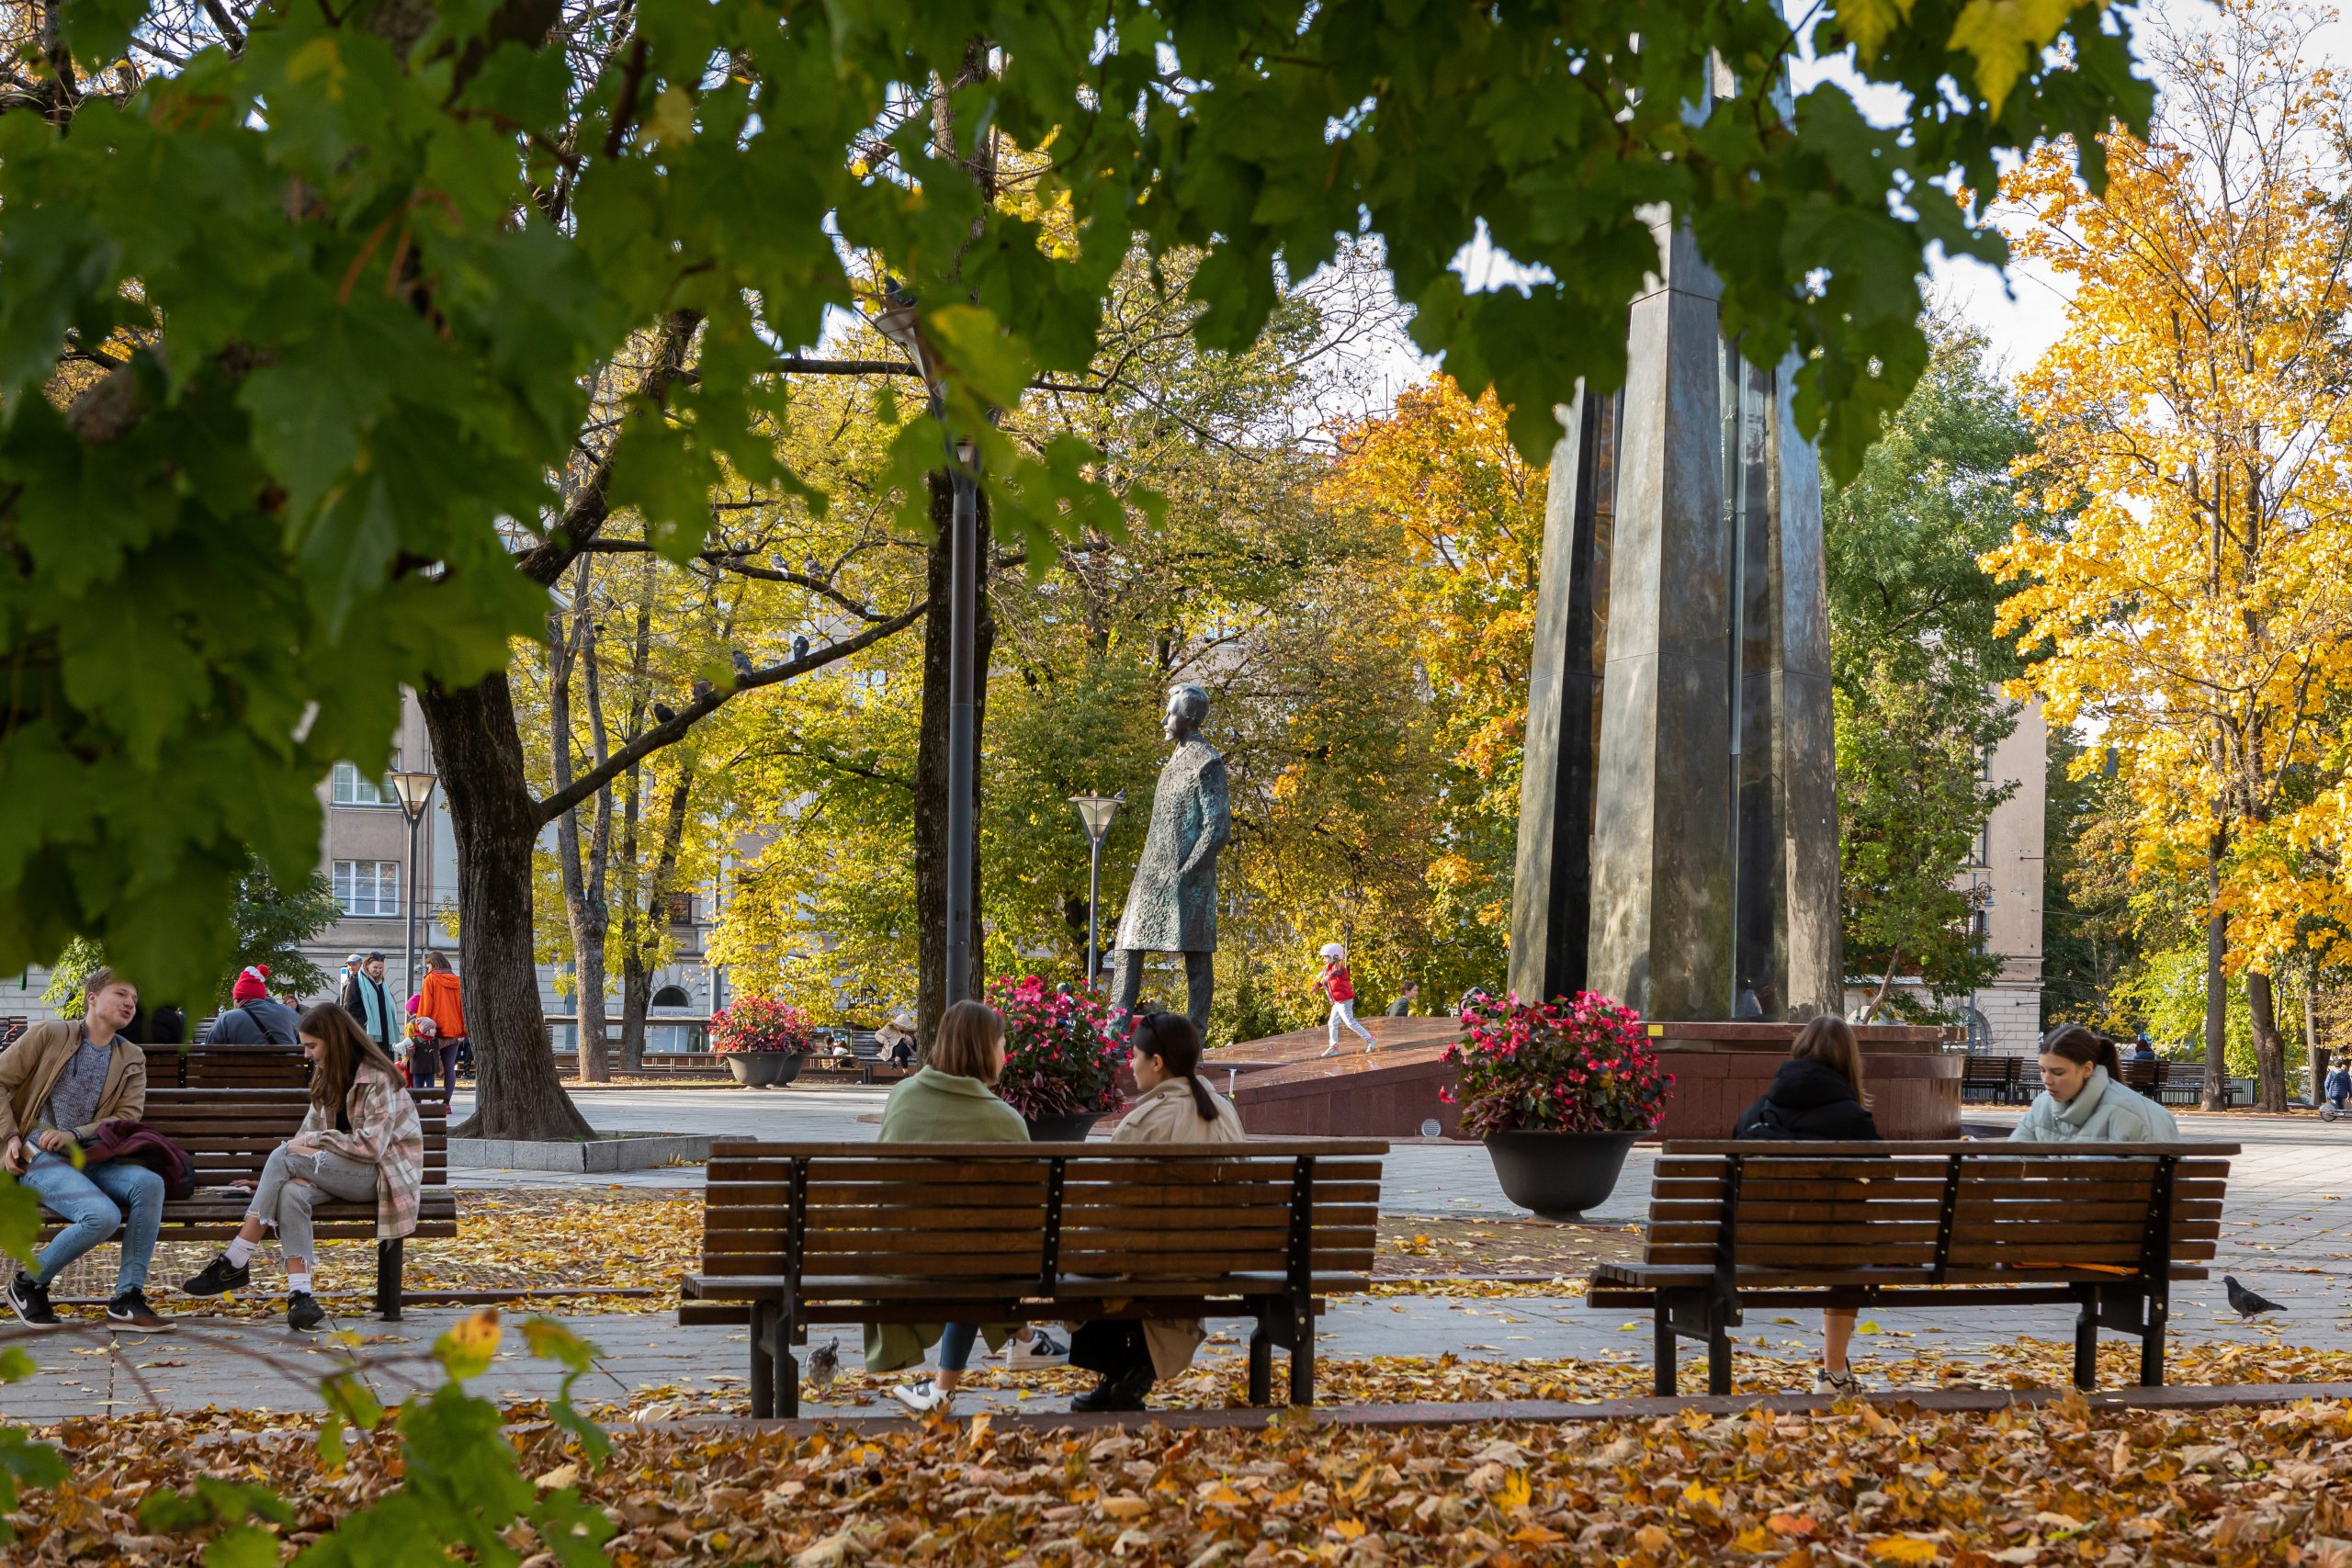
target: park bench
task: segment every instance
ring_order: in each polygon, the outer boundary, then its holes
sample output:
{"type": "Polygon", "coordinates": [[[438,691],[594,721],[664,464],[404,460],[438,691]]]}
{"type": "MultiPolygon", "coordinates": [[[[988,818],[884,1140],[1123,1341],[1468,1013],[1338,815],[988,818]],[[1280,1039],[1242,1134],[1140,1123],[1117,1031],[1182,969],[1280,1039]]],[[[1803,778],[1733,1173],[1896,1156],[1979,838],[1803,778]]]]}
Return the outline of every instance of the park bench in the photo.
{"type": "Polygon", "coordinates": [[[1963,1059],[1962,1099],[1988,1099],[1999,1104],[2016,1103],[2020,1098],[2030,1098],[2030,1093],[2021,1097],[2019,1091],[2024,1086],[2024,1058],[2013,1056],[1972,1055],[1963,1059]]]}
{"type": "Polygon", "coordinates": [[[1116,1318],[1250,1316],[1250,1399],[1268,1402],[1273,1345],[1287,1349],[1291,1404],[1313,1402],[1314,1318],[1328,1296],[1367,1289],[1373,1262],[1384,1141],[1351,1139],[1184,1145],[1030,1145],[718,1144],[707,1164],[703,1269],[683,1279],[681,1323],[749,1323],[752,1416],[797,1413],[797,1366],[792,1352],[814,1324],[1080,1322],[1116,1318]]]}
{"type": "MultiPolygon", "coordinates": [[[[196,1192],[188,1199],[166,1201],[161,1235],[164,1241],[227,1241],[241,1225],[251,1195],[223,1190],[233,1179],[258,1178],[270,1152],[299,1130],[309,1108],[309,1091],[302,1088],[225,1089],[155,1088],[151,1082],[143,1120],[182,1147],[195,1167],[196,1192]]],[[[447,1104],[436,1090],[416,1093],[424,1137],[424,1175],[416,1237],[451,1237],[457,1235],[456,1200],[447,1184],[447,1104]]],[[[323,1199],[314,1208],[314,1233],[319,1240],[376,1240],[377,1209],[373,1198],[360,1203],[323,1199]]],[[[404,1237],[377,1241],[376,1311],[389,1322],[401,1318],[404,1237]]],[[[53,1220],[45,1225],[44,1236],[58,1228],[53,1220]]]]}
{"type": "Polygon", "coordinates": [[[311,1068],[299,1044],[194,1044],[145,1048],[150,1087],[185,1089],[307,1089],[311,1068]]]}
{"type": "Polygon", "coordinates": [[[2141,1339],[2141,1383],[2161,1386],[2171,1283],[2205,1278],[2216,1245],[2232,1145],[2028,1145],[1963,1142],[1845,1143],[1671,1142],[1660,1148],[1644,1261],[1600,1266],[1590,1280],[1589,1305],[1605,1310],[1649,1309],[1654,1318],[1657,1393],[1673,1394],[1678,1337],[1707,1344],[1710,1393],[1731,1392],[1729,1332],[1749,1309],[1801,1307],[1964,1307],[2071,1303],[2078,1306],[2073,1380],[2086,1391],[2095,1385],[2097,1334],[2103,1326],[2141,1339]]]}
{"type": "MultiPolygon", "coordinates": [[[[642,1056],[640,1066],[632,1076],[662,1077],[724,1079],[729,1074],[718,1055],[708,1051],[648,1052],[642,1056]]],[[[578,1053],[573,1050],[555,1050],[552,1054],[560,1076],[575,1077],[579,1069],[578,1053]]],[[[616,1075],[624,1069],[616,1043],[607,1052],[607,1069],[616,1075]]]]}

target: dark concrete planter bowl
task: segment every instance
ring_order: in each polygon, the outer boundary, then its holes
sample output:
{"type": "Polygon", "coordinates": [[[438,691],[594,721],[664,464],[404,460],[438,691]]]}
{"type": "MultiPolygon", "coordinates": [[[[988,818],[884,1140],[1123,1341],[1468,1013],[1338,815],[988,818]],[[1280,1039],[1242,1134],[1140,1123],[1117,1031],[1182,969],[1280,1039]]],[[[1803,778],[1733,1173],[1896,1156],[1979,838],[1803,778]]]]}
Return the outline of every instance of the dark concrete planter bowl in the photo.
{"type": "Polygon", "coordinates": [[[1081,1112],[1070,1114],[1024,1118],[1033,1143],[1083,1142],[1104,1112],[1081,1112]]]}
{"type": "Polygon", "coordinates": [[[755,1088],[779,1087],[793,1081],[798,1075],[806,1059],[804,1054],[797,1052],[737,1052],[726,1054],[723,1057],[732,1077],[739,1085],[755,1088]]]}
{"type": "Polygon", "coordinates": [[[1518,1130],[1487,1134],[1484,1141],[1504,1192],[1513,1202],[1548,1219],[1574,1219],[1604,1202],[1614,1190],[1629,1151],[1641,1135],[1638,1132],[1570,1132],[1518,1130]]]}

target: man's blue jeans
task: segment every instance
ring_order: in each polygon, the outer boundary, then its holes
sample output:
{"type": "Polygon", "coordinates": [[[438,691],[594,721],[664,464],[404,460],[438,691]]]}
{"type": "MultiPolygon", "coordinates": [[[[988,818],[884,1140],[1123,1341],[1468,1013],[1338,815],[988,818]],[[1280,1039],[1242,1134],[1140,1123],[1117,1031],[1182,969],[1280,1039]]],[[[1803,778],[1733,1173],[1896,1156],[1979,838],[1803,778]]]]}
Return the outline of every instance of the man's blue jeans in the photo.
{"type": "Polygon", "coordinates": [[[69,1157],[46,1151],[34,1152],[28,1173],[19,1179],[65,1226],[39,1255],[32,1278],[45,1287],[74,1261],[121,1230],[122,1241],[117,1293],[144,1286],[159,1231],[165,1193],[163,1178],[149,1168],[130,1160],[107,1161],[76,1170],[69,1157]]]}

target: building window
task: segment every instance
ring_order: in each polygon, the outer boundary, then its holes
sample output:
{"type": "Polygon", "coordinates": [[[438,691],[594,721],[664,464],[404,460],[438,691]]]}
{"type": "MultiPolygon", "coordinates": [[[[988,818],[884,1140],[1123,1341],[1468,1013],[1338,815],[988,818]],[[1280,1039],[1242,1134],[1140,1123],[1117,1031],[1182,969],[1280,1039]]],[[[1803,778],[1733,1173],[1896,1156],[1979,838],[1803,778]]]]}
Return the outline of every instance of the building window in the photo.
{"type": "Polygon", "coordinates": [[[333,889],[345,914],[354,917],[388,917],[399,914],[401,863],[391,861],[334,861],[333,867],[333,889]]]}
{"type": "Polygon", "coordinates": [[[695,919],[695,896],[691,893],[675,893],[669,897],[669,919],[673,925],[692,925],[695,919]]]}
{"type": "Polygon", "coordinates": [[[331,797],[334,804],[340,806],[396,806],[398,797],[388,778],[379,781],[368,779],[359,773],[355,764],[339,761],[334,766],[331,776],[331,797]]]}

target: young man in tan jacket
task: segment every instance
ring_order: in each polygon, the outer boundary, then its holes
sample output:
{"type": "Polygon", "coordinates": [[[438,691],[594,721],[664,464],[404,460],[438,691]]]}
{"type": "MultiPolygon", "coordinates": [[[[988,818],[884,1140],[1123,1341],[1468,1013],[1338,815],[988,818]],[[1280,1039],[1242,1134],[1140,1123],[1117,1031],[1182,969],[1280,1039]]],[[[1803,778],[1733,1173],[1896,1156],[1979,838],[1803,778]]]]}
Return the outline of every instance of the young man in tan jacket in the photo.
{"type": "Polygon", "coordinates": [[[109,1326],[156,1332],[175,1325],[153,1311],[143,1292],[165,1197],[162,1176],[128,1159],[76,1168],[73,1151],[90,1143],[101,1123],[143,1116],[146,1089],[145,1055],[120,1033],[138,1010],[138,990],[108,969],[99,968],[85,982],[84,1019],[39,1024],[0,1055],[0,1163],[65,1224],[37,1258],[32,1272],[17,1271],[0,1293],[19,1320],[35,1327],[57,1325],[47,1287],[67,1265],[119,1232],[123,1233],[117,1292],[107,1308],[109,1326]]]}

